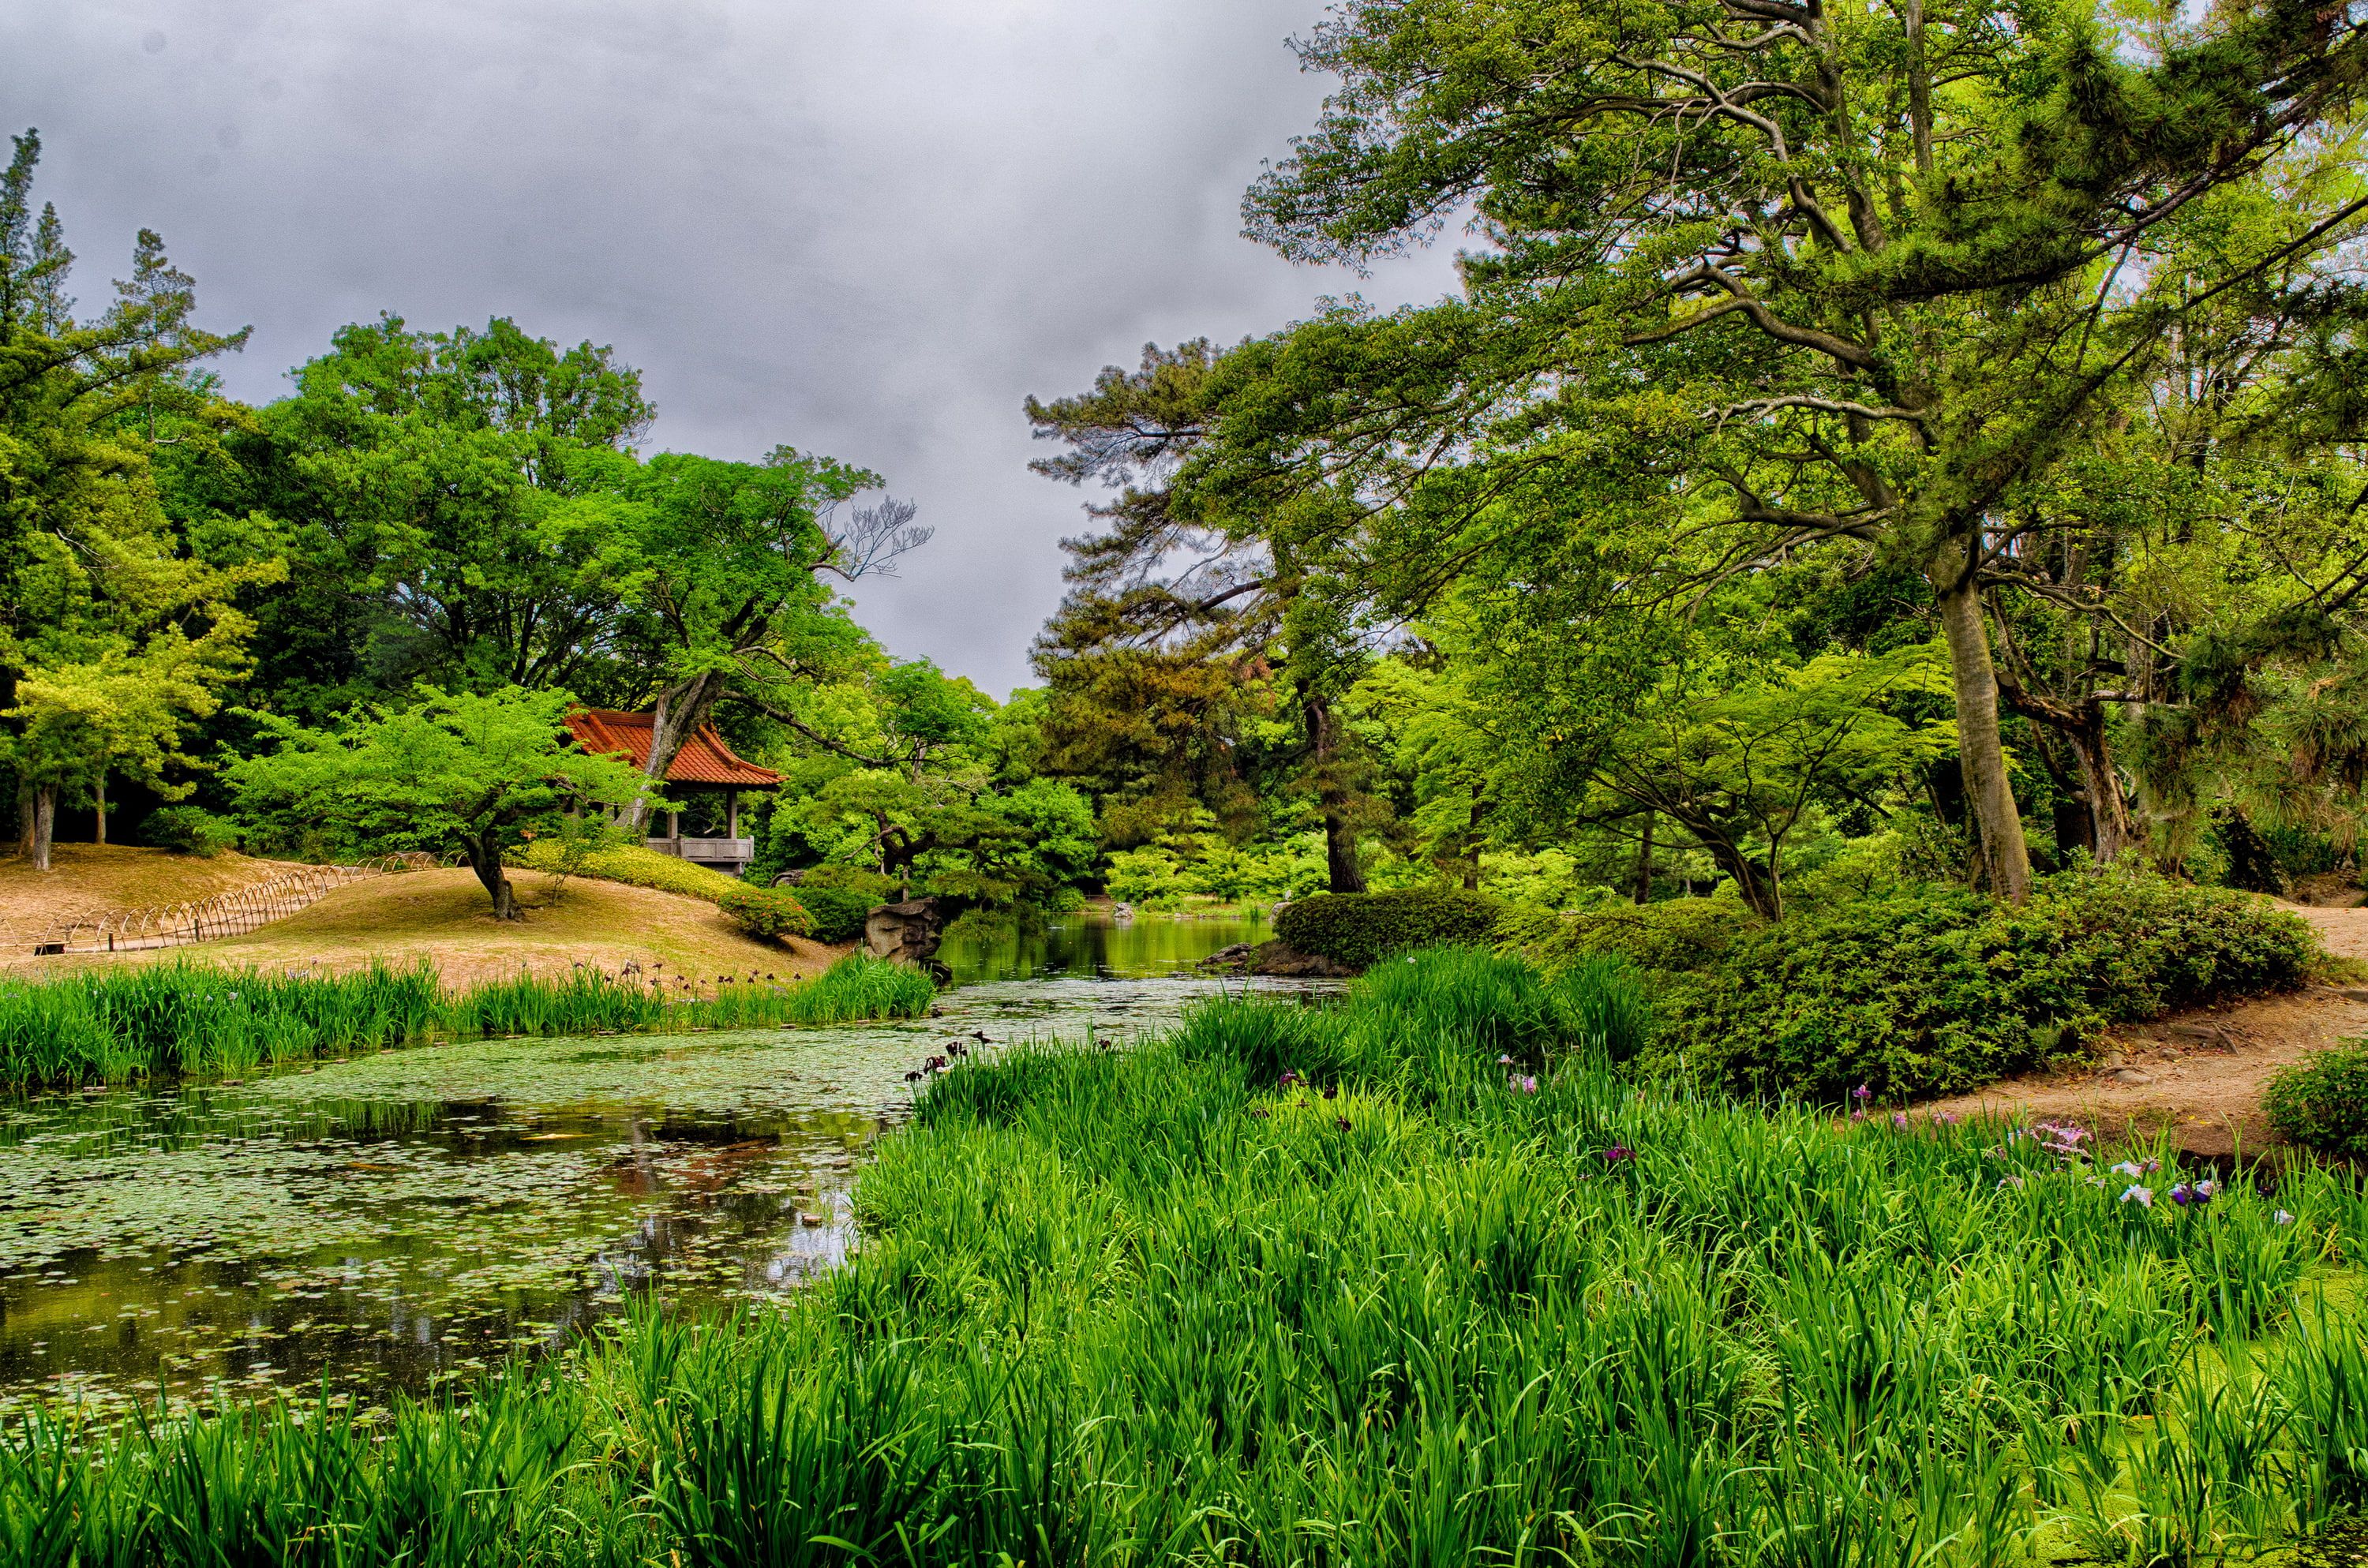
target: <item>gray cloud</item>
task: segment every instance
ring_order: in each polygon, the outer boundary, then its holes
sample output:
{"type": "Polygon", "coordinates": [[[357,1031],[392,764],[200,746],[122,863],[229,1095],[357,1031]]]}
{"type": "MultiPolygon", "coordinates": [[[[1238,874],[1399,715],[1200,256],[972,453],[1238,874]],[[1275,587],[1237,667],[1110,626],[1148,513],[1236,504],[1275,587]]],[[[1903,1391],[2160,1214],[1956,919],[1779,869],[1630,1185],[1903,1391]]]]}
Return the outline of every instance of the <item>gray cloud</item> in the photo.
{"type": "MultiPolygon", "coordinates": [[[[898,580],[863,586],[860,616],[900,654],[927,654],[998,691],[1028,680],[1027,644],[1060,595],[1058,538],[1076,528],[1078,494],[1030,475],[1021,397],[1082,389],[1104,363],[1133,360],[1144,341],[1266,331],[1360,280],[1293,267],[1237,236],[1240,190],[1315,113],[1324,84],[1301,75],[1282,40],[1316,19],[1315,0],[0,0],[0,119],[44,133],[43,185],[82,259],[77,292],[96,301],[138,225],[157,227],[199,284],[210,324],[255,324],[254,344],[225,373],[237,394],[262,400],[340,324],[391,310],[434,327],[507,313],[539,335],[609,342],[640,368],[661,411],[654,445],[750,458],[784,440],[878,469],[939,531],[898,580]]],[[[1383,302],[1434,295],[1450,283],[1448,256],[1432,252],[1361,284],[1383,302]]]]}

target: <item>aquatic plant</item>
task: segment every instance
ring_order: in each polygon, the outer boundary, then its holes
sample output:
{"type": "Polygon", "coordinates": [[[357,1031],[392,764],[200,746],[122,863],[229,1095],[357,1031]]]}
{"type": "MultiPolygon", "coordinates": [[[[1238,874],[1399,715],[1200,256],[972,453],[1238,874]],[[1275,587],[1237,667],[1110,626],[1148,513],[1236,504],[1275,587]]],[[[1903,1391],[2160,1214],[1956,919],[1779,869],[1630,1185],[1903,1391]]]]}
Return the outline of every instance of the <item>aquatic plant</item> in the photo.
{"type": "Polygon", "coordinates": [[[920,1016],[935,997],[931,981],[916,971],[856,953],[809,982],[781,982],[769,975],[720,976],[711,987],[579,967],[560,979],[527,974],[455,991],[441,989],[431,968],[376,966],[350,973],[215,969],[190,963],[85,969],[51,980],[0,982],[0,1085],[17,1088],[126,1080],[159,1074],[237,1074],[263,1065],[450,1039],[781,1026],[920,1016]]]}
{"type": "Polygon", "coordinates": [[[2271,1194],[2233,1180],[2188,1203],[2117,1201],[2128,1186],[2170,1187],[2166,1153],[1981,1122],[1861,1120],[1640,1085],[1572,1031],[1570,1008],[1463,956],[1417,954],[1412,980],[1374,974],[1337,1008],[1233,997],[1131,1051],[1041,1044],[951,1058],[857,1189],[867,1239],[847,1267],[783,1309],[718,1319],[635,1314],[563,1368],[506,1372],[470,1406],[405,1405],[362,1440],[349,1423],[263,1412],[162,1420],[110,1437],[23,1426],[0,1448],[0,1553],[36,1563],[224,1561],[209,1528],[339,1543],[338,1563],[584,1561],[705,1563],[1307,1562],[1329,1564],[2209,1562],[2268,1551],[2363,1503],[2368,1362],[2327,1258],[2362,1256],[2368,1202],[2348,1176],[2299,1167],[2271,1194]],[[1484,994],[1518,1006],[1509,1023],[1473,1005],[1484,994]],[[1473,995],[1417,978],[1433,960],[1473,995]]]}

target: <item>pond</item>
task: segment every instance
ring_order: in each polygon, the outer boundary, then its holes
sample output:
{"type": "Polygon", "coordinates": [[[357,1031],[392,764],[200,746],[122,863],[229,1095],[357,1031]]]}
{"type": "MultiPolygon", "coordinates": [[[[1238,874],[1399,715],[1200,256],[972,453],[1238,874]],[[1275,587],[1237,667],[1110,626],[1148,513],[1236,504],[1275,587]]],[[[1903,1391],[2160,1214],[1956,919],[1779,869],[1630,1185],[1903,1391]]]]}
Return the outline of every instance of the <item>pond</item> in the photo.
{"type": "Polygon", "coordinates": [[[1178,972],[1219,948],[1259,935],[1252,922],[1142,917],[1130,927],[1079,915],[1034,931],[994,933],[947,955],[962,983],[931,1019],[813,1029],[476,1042],[363,1056],[234,1083],[40,1096],[0,1107],[0,1412],[43,1401],[117,1412],[165,1392],[176,1405],[320,1388],[365,1403],[472,1375],[518,1347],[556,1347],[638,1290],[682,1302],[761,1302],[840,1261],[852,1239],[848,1193],[870,1142],[905,1114],[915,1088],[904,1075],[953,1038],[1004,1042],[1093,1029],[1120,1039],[1164,1025],[1216,983],[1178,972]]]}

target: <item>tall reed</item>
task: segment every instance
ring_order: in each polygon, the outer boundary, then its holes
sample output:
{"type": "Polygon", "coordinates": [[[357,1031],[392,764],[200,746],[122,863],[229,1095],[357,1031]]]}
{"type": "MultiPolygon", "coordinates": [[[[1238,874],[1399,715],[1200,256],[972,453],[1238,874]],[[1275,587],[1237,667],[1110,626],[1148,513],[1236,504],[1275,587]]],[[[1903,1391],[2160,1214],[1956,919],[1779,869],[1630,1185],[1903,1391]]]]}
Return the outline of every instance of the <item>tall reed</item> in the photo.
{"type": "Polygon", "coordinates": [[[441,988],[431,968],[376,965],[347,974],[209,968],[190,962],[85,969],[52,980],[0,982],[0,1087],[27,1088],[175,1074],[232,1074],[274,1063],[450,1039],[757,1027],[918,1016],[928,1009],[935,989],[920,972],[857,953],[809,982],[720,983],[710,995],[584,968],[554,980],[528,975],[453,991],[441,988]]]}
{"type": "Polygon", "coordinates": [[[605,1334],[573,1371],[512,1369],[472,1407],[406,1406],[378,1431],[273,1413],[165,1421],[109,1439],[23,1426],[0,1447],[0,1549],[26,1563],[657,1562],[686,1564],[993,1563],[1645,1564],[1667,1568],[2214,1562],[2266,1551],[2362,1504],[2368,1377],[2356,1323],[2332,1304],[2368,1237],[2351,1177],[2298,1170],[2274,1194],[2180,1182],[2152,1149],[2096,1153],[2065,1130],[1830,1116],[1677,1094],[1618,1073],[1603,1038],[1612,998],[1539,995],[1481,960],[1421,954],[1406,976],[1375,974],[1338,1009],[1227,999],[1139,1050],[1023,1047],[940,1074],[857,1189],[867,1237],[850,1265],[786,1308],[716,1320],[638,1313],[605,1334]]]}

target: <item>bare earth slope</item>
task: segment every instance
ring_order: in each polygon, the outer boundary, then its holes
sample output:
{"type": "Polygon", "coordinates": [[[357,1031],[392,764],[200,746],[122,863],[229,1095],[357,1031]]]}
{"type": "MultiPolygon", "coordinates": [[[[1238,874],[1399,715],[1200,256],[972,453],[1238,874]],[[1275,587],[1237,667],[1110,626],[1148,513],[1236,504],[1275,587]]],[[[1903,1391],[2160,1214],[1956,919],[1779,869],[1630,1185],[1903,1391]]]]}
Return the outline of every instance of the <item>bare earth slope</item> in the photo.
{"type": "Polygon", "coordinates": [[[28,859],[14,855],[0,858],[0,960],[22,956],[60,924],[113,911],[194,901],[266,881],[290,869],[285,863],[225,853],[211,858],[172,855],[154,848],[61,843],[53,847],[51,872],[37,872],[28,859]]]}
{"type": "MultiPolygon", "coordinates": [[[[32,959],[32,937],[0,949],[0,967],[22,977],[73,963],[174,960],[281,969],[313,965],[342,971],[380,960],[399,964],[427,960],[454,987],[525,972],[556,976],[579,963],[613,971],[631,961],[712,988],[723,974],[737,981],[769,975],[784,980],[817,972],[846,949],[800,940],[776,946],[753,939],[713,905],[702,900],[587,879],[572,880],[553,901],[552,879],[533,871],[512,871],[526,920],[507,925],[492,919],[487,895],[466,869],[438,869],[377,878],[334,891],[310,908],[245,937],[116,958],[32,959]]],[[[0,874],[0,897],[15,896],[0,909],[45,930],[70,908],[75,914],[153,900],[142,877],[110,874],[108,883],[67,881],[73,864],[63,860],[58,873],[28,889],[0,874]],[[134,896],[102,896],[137,887],[134,896]]],[[[223,864],[126,849],[123,856],[149,856],[152,875],[223,864]]]]}
{"type": "MultiPolygon", "coordinates": [[[[1975,1093],[1933,1103],[1932,1109],[1952,1113],[2006,1112],[2080,1119],[2103,1131],[2169,1131],[2180,1147],[2208,1156],[2266,1148],[2274,1141],[2260,1111],[2261,1089],[2274,1071],[2345,1039],[2368,1036],[2368,987],[2317,984],[2296,993],[2213,1007],[2115,1030],[2101,1046],[2099,1062],[2084,1072],[2009,1079],[1975,1093]]],[[[2319,929],[2330,953],[2340,958],[2368,961],[2368,908],[2294,907],[2319,929]]]]}

